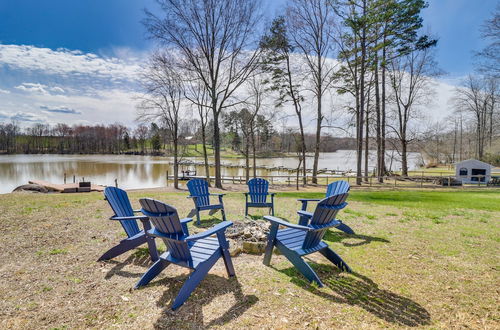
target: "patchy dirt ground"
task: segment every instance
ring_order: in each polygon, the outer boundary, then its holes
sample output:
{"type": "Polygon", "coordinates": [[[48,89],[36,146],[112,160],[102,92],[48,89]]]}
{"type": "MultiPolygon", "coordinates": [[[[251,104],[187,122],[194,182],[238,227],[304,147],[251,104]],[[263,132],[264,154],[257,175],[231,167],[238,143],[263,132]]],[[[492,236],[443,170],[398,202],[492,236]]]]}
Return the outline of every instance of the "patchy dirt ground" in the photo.
{"type": "MultiPolygon", "coordinates": [[[[125,236],[121,228],[116,222],[106,220],[112,212],[100,194],[21,194],[0,195],[1,232],[0,243],[0,328],[32,329],[47,328],[205,328],[210,327],[233,328],[340,328],[409,327],[440,328],[460,327],[479,328],[500,328],[499,297],[499,226],[500,212],[462,208],[431,210],[425,205],[413,208],[390,206],[377,203],[352,202],[339,218],[353,227],[358,234],[349,236],[335,230],[329,231],[325,237],[330,246],[342,256],[355,272],[351,274],[341,273],[321,256],[311,254],[309,261],[326,285],[323,289],[309,285],[283,256],[274,255],[270,267],[262,265],[262,256],[243,254],[233,259],[237,277],[228,279],[221,260],[183,306],[175,312],[170,310],[170,305],[188,274],[187,269],[171,266],[149,285],[139,290],[131,289],[150,264],[144,249],[138,249],[107,262],[95,262],[100,255],[125,236]]],[[[130,192],[134,206],[138,206],[138,197],[153,197],[176,206],[183,217],[191,211],[192,201],[185,199],[186,193],[173,193],[162,190],[130,192]]],[[[295,211],[300,208],[295,196],[277,196],[276,215],[297,222],[295,211]]],[[[225,198],[228,219],[243,219],[244,199],[241,193],[231,192],[225,198]]],[[[218,214],[204,216],[202,227],[209,227],[218,222],[218,214]]],[[[192,232],[204,230],[191,225],[192,232]]],[[[265,211],[251,211],[258,215],[265,211]]]]}

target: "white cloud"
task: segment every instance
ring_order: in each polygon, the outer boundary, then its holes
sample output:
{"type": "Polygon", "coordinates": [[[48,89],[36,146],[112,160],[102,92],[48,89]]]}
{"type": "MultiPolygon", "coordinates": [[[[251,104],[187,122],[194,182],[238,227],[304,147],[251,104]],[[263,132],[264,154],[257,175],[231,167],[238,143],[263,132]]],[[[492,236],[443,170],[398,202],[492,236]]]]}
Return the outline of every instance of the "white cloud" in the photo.
{"type": "Polygon", "coordinates": [[[6,94],[10,94],[10,91],[6,90],[0,89],[0,95],[1,93],[6,94]]]}
{"type": "Polygon", "coordinates": [[[96,78],[107,79],[112,78],[122,80],[135,81],[140,67],[137,63],[127,63],[126,61],[116,58],[103,58],[91,53],[83,53],[79,51],[73,51],[65,49],[52,50],[48,48],[39,48],[34,46],[18,45],[0,45],[0,64],[7,66],[12,69],[25,70],[31,72],[38,71],[39,73],[60,76],[85,75],[90,75],[96,78]]]}

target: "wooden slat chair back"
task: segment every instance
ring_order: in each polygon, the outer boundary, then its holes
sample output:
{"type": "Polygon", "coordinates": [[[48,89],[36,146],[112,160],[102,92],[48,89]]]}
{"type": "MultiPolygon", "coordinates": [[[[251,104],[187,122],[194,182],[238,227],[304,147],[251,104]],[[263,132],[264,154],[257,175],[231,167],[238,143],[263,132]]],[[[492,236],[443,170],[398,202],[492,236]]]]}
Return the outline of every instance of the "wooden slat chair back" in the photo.
{"type": "Polygon", "coordinates": [[[189,235],[187,224],[192,218],[179,219],[178,212],[174,207],[152,199],[145,198],[140,200],[142,208],[141,212],[149,217],[155,227],[148,231],[148,235],[160,238],[165,242],[167,249],[159,258],[146,272],[136,284],[135,288],[145,286],[165,269],[168,265],[173,264],[193,270],[183,285],[173,302],[172,309],[178,308],[188,299],[192,292],[204,278],[219,258],[223,259],[228,275],[233,277],[235,273],[229,251],[229,243],[225,236],[225,231],[233,222],[225,221],[199,234],[189,235]]]}
{"type": "Polygon", "coordinates": [[[316,282],[320,287],[324,285],[312,268],[304,261],[302,257],[315,252],[319,252],[338,267],[340,270],[351,272],[350,267],[322,240],[326,232],[330,228],[337,228],[343,224],[340,220],[336,219],[338,212],[342,209],[347,206],[346,200],[349,194],[346,193],[327,197],[319,201],[314,212],[298,211],[299,216],[307,219],[305,225],[289,223],[279,218],[272,216],[264,216],[265,219],[271,222],[271,225],[263,263],[269,266],[272,255],[273,248],[276,247],[310,282],[316,282]],[[285,229],[279,229],[279,226],[288,227],[285,229]]]}
{"type": "Polygon", "coordinates": [[[171,206],[152,199],[140,199],[140,203],[142,207],[141,212],[148,217],[156,230],[163,235],[161,237],[165,244],[168,250],[174,258],[185,261],[190,261],[191,259],[188,243],[183,240],[189,234],[184,232],[184,229],[180,221],[177,210],[171,206]]]}
{"type": "Polygon", "coordinates": [[[246,199],[245,212],[245,216],[248,216],[248,207],[262,207],[269,208],[272,215],[274,215],[274,197],[275,193],[269,193],[269,182],[262,178],[253,178],[247,182],[249,192],[245,193],[246,199]],[[271,196],[269,201],[268,196],[271,196]],[[251,197],[249,202],[248,197],[251,197]]]}
{"type": "Polygon", "coordinates": [[[208,188],[208,183],[206,180],[200,179],[192,179],[188,181],[187,186],[191,195],[196,197],[195,202],[196,206],[201,207],[210,205],[210,196],[208,188]]]}
{"type": "Polygon", "coordinates": [[[331,183],[327,186],[326,195],[326,197],[334,195],[341,194],[349,192],[350,188],[350,186],[348,182],[344,180],[340,180],[331,183]]]}
{"type": "Polygon", "coordinates": [[[330,196],[320,201],[317,206],[311,218],[310,223],[310,227],[317,229],[312,231],[307,232],[303,245],[304,250],[313,248],[321,242],[328,228],[320,229],[322,226],[326,225],[335,219],[339,211],[346,205],[345,202],[349,194],[345,193],[343,194],[330,196]]]}
{"type": "Polygon", "coordinates": [[[211,194],[208,188],[208,184],[207,180],[195,178],[188,181],[187,186],[190,193],[188,197],[193,199],[195,206],[196,213],[197,219],[197,224],[200,225],[200,216],[199,212],[205,210],[220,210],[222,214],[223,221],[226,221],[224,207],[222,199],[225,194],[211,194]],[[210,204],[210,196],[218,196],[219,204],[210,204]]]}
{"type": "Polygon", "coordinates": [[[111,259],[143,244],[147,243],[150,255],[152,261],[156,261],[158,258],[155,242],[153,237],[148,237],[145,232],[151,228],[150,223],[147,217],[143,215],[134,215],[139,211],[133,210],[127,194],[124,190],[114,187],[106,187],[104,190],[104,196],[115,214],[109,219],[112,220],[119,221],[128,237],[102,255],[98,260],[106,260],[111,259]],[[137,221],[138,219],[143,223],[144,230],[140,230],[137,221]]]}
{"type": "MultiPolygon", "coordinates": [[[[344,180],[341,180],[330,183],[327,187],[325,198],[326,197],[348,193],[350,189],[350,186],[348,182],[344,180]]],[[[308,202],[319,202],[321,199],[298,199],[302,204],[301,211],[306,211],[307,209],[308,202]]],[[[336,228],[348,234],[355,234],[354,230],[351,227],[344,223],[336,228]]],[[[307,225],[310,218],[305,216],[301,216],[299,220],[299,225],[307,225]]]]}
{"type": "Polygon", "coordinates": [[[247,184],[249,188],[249,195],[252,203],[266,203],[269,187],[269,183],[267,180],[260,178],[254,178],[250,180],[249,180],[247,184]]]}
{"type": "MultiPolygon", "coordinates": [[[[127,193],[123,190],[115,187],[106,187],[104,191],[104,195],[109,204],[117,217],[127,217],[134,216],[134,212],[129,200],[127,193]]],[[[129,238],[141,232],[136,219],[129,220],[121,220],[120,222],[129,238]]]]}

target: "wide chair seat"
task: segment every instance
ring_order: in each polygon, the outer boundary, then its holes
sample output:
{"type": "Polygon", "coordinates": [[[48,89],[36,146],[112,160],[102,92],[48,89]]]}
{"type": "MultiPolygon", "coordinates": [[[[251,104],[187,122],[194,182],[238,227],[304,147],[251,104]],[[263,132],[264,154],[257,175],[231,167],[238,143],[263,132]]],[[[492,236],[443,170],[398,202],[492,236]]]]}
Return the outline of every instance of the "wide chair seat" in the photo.
{"type": "Polygon", "coordinates": [[[318,276],[312,268],[304,261],[302,257],[316,252],[320,253],[339,268],[342,271],[352,272],[350,268],[341,257],[334,252],[323,239],[326,232],[329,228],[337,228],[344,224],[336,218],[337,213],[346,206],[347,193],[330,196],[320,201],[317,205],[314,213],[303,211],[298,211],[299,216],[306,219],[305,225],[299,224],[293,224],[279,218],[272,216],[264,216],[271,224],[268,240],[263,263],[269,267],[274,246],[311,282],[316,282],[321,288],[323,284],[318,276]],[[282,226],[287,229],[278,229],[282,226]]]}
{"type": "Polygon", "coordinates": [[[225,230],[233,224],[228,221],[220,223],[208,230],[199,234],[189,235],[187,224],[192,218],[179,219],[177,211],[174,207],[152,199],[145,198],[140,200],[142,207],[141,212],[150,218],[154,228],[148,231],[148,235],[162,239],[167,247],[167,251],[161,255],[157,261],[151,266],[136,284],[135,289],[146,285],[158,275],[169,265],[173,264],[193,270],[180,290],[172,305],[172,309],[178,308],[188,299],[192,292],[204,278],[219,258],[223,259],[229,276],[235,276],[234,268],[229,253],[229,244],[225,236],[225,230]]]}
{"type": "Polygon", "coordinates": [[[300,256],[305,255],[316,252],[320,250],[328,247],[328,244],[322,241],[312,248],[304,249],[303,245],[307,232],[302,230],[296,229],[291,229],[289,228],[287,229],[278,230],[276,238],[277,238],[278,242],[288,249],[297,252],[300,256]]]}

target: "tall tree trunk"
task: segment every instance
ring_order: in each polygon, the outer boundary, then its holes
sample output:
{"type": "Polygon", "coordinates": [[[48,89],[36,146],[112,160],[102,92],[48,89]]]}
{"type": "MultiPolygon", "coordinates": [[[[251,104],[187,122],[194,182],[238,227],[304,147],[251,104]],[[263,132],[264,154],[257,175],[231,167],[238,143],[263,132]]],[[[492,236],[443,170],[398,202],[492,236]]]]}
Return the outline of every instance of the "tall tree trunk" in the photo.
{"type": "Polygon", "coordinates": [[[381,126],[381,115],[380,94],[379,77],[379,73],[378,50],[375,53],[375,61],[374,65],[375,73],[374,71],[375,78],[374,82],[375,90],[375,98],[376,120],[376,133],[377,155],[376,170],[377,180],[381,183],[381,171],[380,169],[382,165],[381,159],[382,157],[382,149],[381,126]]]}
{"type": "Polygon", "coordinates": [[[407,177],[408,176],[408,172],[407,153],[407,143],[406,137],[405,137],[401,139],[402,149],[402,175],[403,177],[407,177]]]}
{"type": "Polygon", "coordinates": [[[213,108],[213,146],[214,150],[215,172],[215,187],[221,189],[223,188],[222,184],[221,171],[221,166],[220,143],[220,139],[219,118],[219,114],[217,110],[217,99],[213,98],[212,104],[213,108]]]}
{"type": "Polygon", "coordinates": [[[365,182],[368,182],[369,170],[368,171],[369,153],[369,114],[370,110],[369,106],[370,102],[370,93],[371,87],[369,87],[368,92],[367,99],[366,112],[366,116],[365,123],[366,121],[365,132],[365,144],[364,165],[364,178],[365,182]]]}
{"type": "MultiPolygon", "coordinates": [[[[379,183],[384,183],[384,176],[386,171],[385,167],[386,167],[385,163],[386,143],[386,47],[385,45],[382,52],[382,66],[381,85],[382,89],[381,102],[381,124],[380,128],[381,132],[381,151],[380,156],[379,179],[379,183]]],[[[384,46],[386,42],[385,36],[383,42],[384,46]]]]}
{"type": "Polygon", "coordinates": [[[252,130],[251,134],[252,144],[253,163],[253,177],[256,178],[257,176],[256,158],[256,149],[255,136],[255,132],[252,130]]]}
{"type": "Polygon", "coordinates": [[[207,181],[210,187],[210,174],[209,169],[208,156],[206,142],[206,123],[203,123],[202,121],[202,144],[203,149],[204,161],[205,173],[207,181]]]}
{"type": "MultiPolygon", "coordinates": [[[[359,116],[357,124],[358,133],[357,150],[357,159],[356,184],[361,186],[362,180],[362,164],[363,142],[364,113],[365,101],[365,70],[366,62],[365,64],[366,54],[366,25],[363,25],[361,38],[360,42],[361,48],[360,73],[360,91],[359,95],[360,99],[359,104],[359,116]]],[[[366,0],[363,0],[363,16],[367,15],[366,14],[366,0]]]]}
{"type": "Polygon", "coordinates": [[[321,132],[323,116],[322,115],[322,70],[321,57],[318,53],[317,59],[318,71],[318,75],[317,80],[318,78],[317,92],[317,120],[316,133],[315,148],[313,168],[312,179],[312,184],[317,184],[317,178],[319,158],[320,147],[321,141],[321,132]]]}
{"type": "Polygon", "coordinates": [[[174,138],[173,142],[174,146],[173,145],[174,149],[173,155],[174,157],[174,188],[177,189],[179,188],[178,177],[178,171],[179,167],[178,160],[178,142],[177,138],[174,138]]]}
{"type": "Polygon", "coordinates": [[[248,137],[247,140],[245,144],[245,172],[246,182],[248,182],[250,178],[250,161],[248,137]]]}

